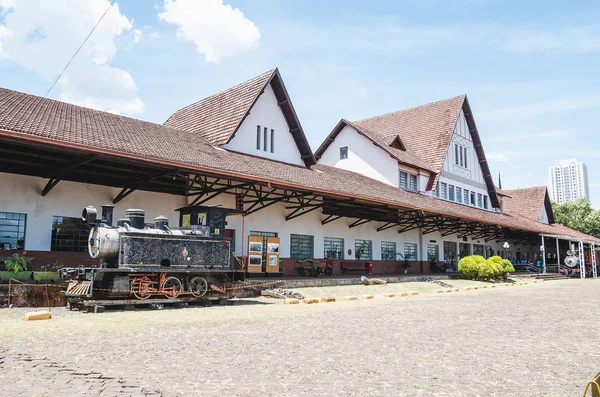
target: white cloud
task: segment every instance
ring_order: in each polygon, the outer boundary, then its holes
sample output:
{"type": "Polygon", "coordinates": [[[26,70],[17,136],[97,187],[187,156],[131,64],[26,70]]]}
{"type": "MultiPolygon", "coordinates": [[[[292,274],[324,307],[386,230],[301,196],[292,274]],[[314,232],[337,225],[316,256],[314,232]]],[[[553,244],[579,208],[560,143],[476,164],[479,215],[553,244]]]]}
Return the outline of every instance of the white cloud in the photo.
{"type": "Polygon", "coordinates": [[[133,34],[133,43],[134,45],[138,43],[140,40],[142,36],[142,30],[138,29],[134,29],[133,34]]]}
{"type": "Polygon", "coordinates": [[[593,27],[589,26],[569,28],[557,33],[544,31],[530,32],[522,32],[515,36],[506,44],[505,49],[512,51],[524,53],[539,52],[587,53],[600,50],[600,36],[593,27]]]}
{"type": "Polygon", "coordinates": [[[164,0],[163,11],[159,13],[159,19],[178,27],[177,33],[179,37],[194,43],[198,52],[205,55],[206,62],[218,62],[223,58],[247,51],[258,46],[260,37],[260,31],[251,20],[245,18],[244,14],[238,9],[225,4],[220,0],[164,0]]]}
{"type": "MultiPolygon", "coordinates": [[[[78,1],[46,0],[42,2],[35,0],[22,0],[15,2],[8,0],[0,0],[0,13],[4,14],[4,22],[0,26],[0,57],[12,60],[27,69],[36,73],[48,82],[48,87],[60,73],[82,42],[110,4],[108,0],[82,0],[78,1]]],[[[117,3],[108,12],[53,90],[59,91],[58,99],[85,106],[120,113],[138,113],[143,111],[144,105],[140,99],[133,79],[128,72],[110,65],[117,52],[114,38],[133,28],[133,23],[121,13],[117,3]]],[[[45,94],[47,87],[40,87],[40,94],[45,94]]]]}

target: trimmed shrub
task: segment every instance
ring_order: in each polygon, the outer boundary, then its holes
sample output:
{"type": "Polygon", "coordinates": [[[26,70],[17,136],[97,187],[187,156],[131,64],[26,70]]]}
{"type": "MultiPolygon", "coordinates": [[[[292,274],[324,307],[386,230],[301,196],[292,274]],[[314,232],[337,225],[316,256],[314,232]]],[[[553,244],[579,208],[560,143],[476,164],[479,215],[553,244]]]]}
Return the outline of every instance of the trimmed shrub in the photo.
{"type": "Polygon", "coordinates": [[[501,265],[503,266],[505,272],[508,273],[514,273],[515,271],[515,269],[513,265],[509,260],[504,259],[501,261],[501,265]]]}
{"type": "Polygon", "coordinates": [[[478,272],[478,276],[480,280],[489,280],[494,277],[495,273],[491,266],[487,263],[483,262],[485,263],[480,264],[479,267],[478,272]]]}
{"type": "Polygon", "coordinates": [[[488,260],[484,263],[492,269],[493,273],[493,277],[497,277],[500,276],[501,272],[497,264],[493,261],[488,260]]]}
{"type": "Polygon", "coordinates": [[[486,262],[486,260],[483,256],[479,255],[471,255],[473,256],[469,256],[478,264],[481,264],[486,262]]]}
{"type": "Polygon", "coordinates": [[[496,264],[501,264],[502,260],[503,259],[499,256],[490,256],[492,257],[488,258],[488,261],[491,261],[495,263],[496,264]]]}
{"type": "Polygon", "coordinates": [[[461,277],[468,279],[474,279],[478,277],[478,264],[472,257],[468,256],[461,259],[458,264],[458,270],[461,277]]]}

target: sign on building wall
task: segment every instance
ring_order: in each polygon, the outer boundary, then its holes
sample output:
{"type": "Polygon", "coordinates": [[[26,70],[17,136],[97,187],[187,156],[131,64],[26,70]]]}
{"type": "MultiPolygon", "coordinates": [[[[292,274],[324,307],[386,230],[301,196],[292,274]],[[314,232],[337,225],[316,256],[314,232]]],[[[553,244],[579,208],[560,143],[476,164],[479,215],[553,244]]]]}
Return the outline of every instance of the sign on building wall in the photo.
{"type": "Polygon", "coordinates": [[[261,236],[248,236],[248,264],[247,268],[249,273],[255,273],[262,272],[262,258],[263,244],[263,240],[261,236]]]}
{"type": "Polygon", "coordinates": [[[276,237],[267,237],[267,249],[266,260],[267,258],[266,267],[266,272],[279,272],[280,243],[280,239],[276,237]]]}

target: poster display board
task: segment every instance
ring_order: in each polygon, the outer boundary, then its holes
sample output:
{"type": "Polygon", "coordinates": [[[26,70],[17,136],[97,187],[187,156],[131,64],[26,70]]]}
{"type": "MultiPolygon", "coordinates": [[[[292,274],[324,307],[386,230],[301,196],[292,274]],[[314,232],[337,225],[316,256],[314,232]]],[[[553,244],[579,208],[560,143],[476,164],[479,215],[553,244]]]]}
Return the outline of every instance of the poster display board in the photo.
{"type": "Polygon", "coordinates": [[[266,258],[266,272],[270,273],[271,272],[279,272],[280,270],[279,260],[280,256],[280,239],[276,237],[267,237],[266,258]]]}
{"type": "Polygon", "coordinates": [[[250,273],[255,273],[262,272],[262,260],[263,244],[263,240],[261,236],[248,236],[248,256],[247,271],[250,273]]]}

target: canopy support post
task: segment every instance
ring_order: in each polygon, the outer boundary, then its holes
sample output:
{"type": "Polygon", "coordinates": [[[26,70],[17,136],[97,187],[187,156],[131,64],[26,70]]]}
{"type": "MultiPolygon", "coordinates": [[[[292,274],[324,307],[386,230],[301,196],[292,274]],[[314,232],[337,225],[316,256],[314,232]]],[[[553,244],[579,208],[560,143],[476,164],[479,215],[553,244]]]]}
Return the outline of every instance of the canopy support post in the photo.
{"type": "Polygon", "coordinates": [[[582,240],[580,240],[578,246],[579,244],[579,250],[580,270],[580,279],[585,279],[586,277],[585,261],[584,244],[582,240]]]}
{"type": "Polygon", "coordinates": [[[556,238],[556,247],[557,255],[558,271],[560,274],[561,266],[560,257],[559,244],[559,240],[560,239],[556,238]]]}
{"type": "Polygon", "coordinates": [[[596,244],[592,243],[590,245],[591,254],[591,258],[592,274],[594,279],[598,278],[597,277],[597,267],[596,256],[595,245],[596,244]]]}
{"type": "Polygon", "coordinates": [[[545,242],[543,234],[541,238],[542,242],[542,246],[541,244],[542,252],[542,258],[543,270],[543,274],[546,274],[546,257],[545,242]]]}

